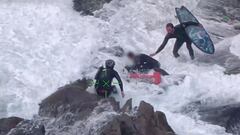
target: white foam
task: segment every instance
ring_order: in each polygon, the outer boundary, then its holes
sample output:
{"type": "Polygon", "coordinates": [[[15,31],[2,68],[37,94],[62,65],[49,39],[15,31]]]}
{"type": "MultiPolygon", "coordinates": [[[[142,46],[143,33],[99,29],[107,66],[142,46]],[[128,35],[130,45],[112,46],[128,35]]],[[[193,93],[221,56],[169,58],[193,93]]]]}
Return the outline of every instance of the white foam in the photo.
{"type": "Polygon", "coordinates": [[[230,51],[237,56],[240,57],[240,44],[239,46],[240,38],[240,34],[236,36],[232,39],[230,50],[230,51]]]}
{"type": "MultiPolygon", "coordinates": [[[[178,134],[183,135],[189,134],[194,135],[214,135],[225,134],[224,129],[218,126],[208,124],[190,116],[181,113],[181,108],[190,103],[196,101],[200,101],[207,105],[220,105],[239,101],[240,97],[238,84],[240,83],[240,76],[225,76],[223,73],[224,69],[218,65],[200,63],[197,61],[191,61],[184,46],[180,51],[181,59],[175,59],[172,55],[173,41],[170,41],[164,50],[158,55],[155,58],[161,62],[163,69],[176,76],[181,75],[186,75],[185,79],[180,81],[178,85],[167,85],[172,83],[171,78],[164,78],[166,83],[165,87],[158,86],[141,82],[130,81],[130,83],[126,81],[126,75],[123,71],[125,64],[125,59],[98,52],[98,48],[106,46],[106,47],[119,45],[125,49],[149,54],[155,51],[163,40],[165,34],[164,25],[170,21],[176,24],[177,20],[174,16],[174,9],[176,6],[185,5],[192,10],[196,7],[197,2],[193,0],[164,0],[160,1],[150,0],[131,0],[113,1],[111,4],[105,5],[104,9],[96,12],[99,18],[89,17],[82,17],[76,12],[72,10],[71,1],[59,1],[55,2],[43,1],[21,1],[17,2],[4,0],[0,2],[0,34],[0,66],[1,64],[0,98],[4,100],[4,106],[6,110],[2,116],[9,116],[14,115],[28,118],[37,113],[39,102],[52,93],[59,87],[84,76],[93,77],[96,71],[94,67],[102,65],[104,60],[111,58],[115,60],[117,64],[116,69],[124,80],[124,87],[126,94],[126,98],[122,100],[119,96],[122,104],[129,98],[133,98],[134,105],[138,105],[142,99],[154,105],[155,109],[164,111],[170,124],[178,134]]],[[[232,52],[238,50],[233,47],[232,52]]]]}

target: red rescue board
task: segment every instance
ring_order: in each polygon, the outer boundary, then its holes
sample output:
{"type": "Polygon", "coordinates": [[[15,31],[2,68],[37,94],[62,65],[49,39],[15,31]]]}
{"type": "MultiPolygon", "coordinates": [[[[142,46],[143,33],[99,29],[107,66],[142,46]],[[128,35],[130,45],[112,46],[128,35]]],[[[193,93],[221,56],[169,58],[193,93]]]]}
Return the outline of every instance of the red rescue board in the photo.
{"type": "Polygon", "coordinates": [[[129,74],[129,78],[135,79],[146,80],[151,81],[149,82],[153,83],[157,85],[161,83],[161,74],[158,72],[154,72],[153,74],[149,74],[137,73],[131,73],[129,74]]]}

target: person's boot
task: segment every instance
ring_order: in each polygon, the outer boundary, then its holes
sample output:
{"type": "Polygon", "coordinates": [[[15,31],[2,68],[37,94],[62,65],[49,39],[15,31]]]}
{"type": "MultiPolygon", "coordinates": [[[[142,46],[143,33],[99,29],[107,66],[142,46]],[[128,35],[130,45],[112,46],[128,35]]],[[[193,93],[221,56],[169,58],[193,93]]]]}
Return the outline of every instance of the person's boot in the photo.
{"type": "Polygon", "coordinates": [[[115,85],[113,86],[112,87],[112,91],[115,95],[116,94],[118,93],[117,88],[115,85]]]}
{"type": "Polygon", "coordinates": [[[180,56],[178,53],[174,53],[174,57],[177,58],[180,56]]]}
{"type": "Polygon", "coordinates": [[[194,56],[190,56],[192,61],[193,60],[196,58],[194,56]]]}

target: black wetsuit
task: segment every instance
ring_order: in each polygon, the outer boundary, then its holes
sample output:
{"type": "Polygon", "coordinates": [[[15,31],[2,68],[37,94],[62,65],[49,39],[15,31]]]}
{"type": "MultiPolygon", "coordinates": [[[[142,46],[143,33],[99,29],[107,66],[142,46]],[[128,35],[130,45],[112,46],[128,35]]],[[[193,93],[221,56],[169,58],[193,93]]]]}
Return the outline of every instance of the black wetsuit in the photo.
{"type": "Polygon", "coordinates": [[[112,93],[114,86],[112,86],[113,77],[114,78],[116,78],[118,82],[117,84],[120,86],[121,91],[123,91],[123,84],[121,79],[118,73],[113,69],[100,67],[95,77],[96,80],[95,87],[96,90],[98,95],[100,96],[107,97],[112,93]]]}
{"type": "MultiPolygon", "coordinates": [[[[191,44],[192,46],[192,43],[188,36],[187,35],[185,31],[183,26],[181,25],[176,25],[174,28],[174,33],[168,33],[165,37],[163,42],[156,52],[157,53],[158,53],[162,50],[163,50],[167,43],[169,39],[176,38],[176,40],[173,51],[173,55],[176,57],[179,57],[178,51],[185,41],[186,43],[186,45],[189,52],[189,54],[193,60],[194,56],[194,54],[191,44]]],[[[191,25],[195,25],[197,24],[193,24],[191,25]]]]}
{"type": "Polygon", "coordinates": [[[134,64],[131,66],[126,66],[126,69],[130,72],[134,71],[135,70],[139,71],[137,72],[146,73],[150,71],[148,70],[152,70],[152,69],[156,71],[161,73],[163,75],[170,75],[167,72],[160,68],[160,63],[156,60],[149,56],[145,54],[140,54],[136,56],[135,56],[134,60],[134,64]]]}

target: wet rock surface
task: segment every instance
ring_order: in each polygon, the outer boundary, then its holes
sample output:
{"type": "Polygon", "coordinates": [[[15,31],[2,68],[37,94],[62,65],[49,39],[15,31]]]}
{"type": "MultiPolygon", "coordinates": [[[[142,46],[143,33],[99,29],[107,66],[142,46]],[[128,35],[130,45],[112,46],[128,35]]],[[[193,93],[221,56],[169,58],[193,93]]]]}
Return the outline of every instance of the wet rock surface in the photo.
{"type": "Polygon", "coordinates": [[[236,30],[240,30],[240,23],[236,23],[235,25],[234,23],[234,27],[236,30]]]}
{"type": "Polygon", "coordinates": [[[235,67],[237,68],[228,69],[224,72],[225,74],[230,75],[235,75],[240,74],[240,67],[235,67]]]}
{"type": "Polygon", "coordinates": [[[6,118],[0,119],[0,135],[6,135],[11,129],[16,127],[16,125],[22,121],[24,120],[22,118],[14,117],[8,117],[10,118],[6,118]]]}
{"type": "Polygon", "coordinates": [[[203,0],[201,1],[200,1],[199,5],[203,10],[204,8],[203,12],[208,15],[213,17],[214,20],[214,18],[219,21],[224,21],[226,22],[230,20],[240,20],[240,13],[239,15],[240,9],[240,1],[238,0],[203,0]]]}
{"type": "Polygon", "coordinates": [[[213,124],[218,125],[224,127],[225,127],[227,132],[232,133],[236,135],[239,135],[240,133],[239,127],[240,125],[240,103],[236,104],[226,105],[225,106],[202,108],[199,110],[199,114],[200,114],[202,120],[209,122],[213,124]]]}
{"type": "Polygon", "coordinates": [[[240,1],[236,0],[200,0],[199,4],[198,5],[197,12],[196,12],[201,18],[205,19],[207,24],[205,27],[206,29],[210,35],[214,43],[217,43],[225,38],[234,36],[240,33],[240,30],[234,28],[234,24],[238,24],[240,20],[238,10],[240,10],[240,1]],[[235,12],[231,12],[227,10],[237,11],[235,12]]]}
{"type": "Polygon", "coordinates": [[[99,100],[97,96],[89,93],[85,91],[88,86],[87,85],[88,81],[86,80],[80,80],[73,83],[74,84],[67,85],[61,88],[56,92],[51,95],[42,101],[39,105],[40,106],[39,111],[39,115],[43,117],[60,117],[62,114],[67,113],[74,113],[81,112],[81,114],[79,114],[79,119],[83,116],[87,115],[99,104],[97,104],[99,100]]]}
{"type": "Polygon", "coordinates": [[[118,46],[115,46],[111,47],[104,47],[99,49],[99,51],[100,51],[104,53],[108,53],[118,57],[120,57],[124,56],[125,51],[124,50],[122,47],[118,46]]]}
{"type": "Polygon", "coordinates": [[[73,8],[77,11],[82,12],[83,15],[93,15],[93,12],[102,8],[105,3],[108,3],[112,1],[110,0],[73,0],[74,5],[73,8]]]}
{"type": "Polygon", "coordinates": [[[167,122],[166,117],[163,112],[154,112],[153,107],[149,104],[145,102],[142,101],[135,115],[131,116],[125,114],[119,115],[121,116],[116,117],[103,128],[100,134],[102,135],[106,135],[110,133],[112,134],[110,135],[174,135],[174,132],[167,122]]]}
{"type": "MultiPolygon", "coordinates": [[[[88,135],[172,135],[175,133],[172,129],[168,124],[166,117],[163,112],[159,111],[155,112],[153,106],[143,101],[140,104],[140,106],[133,109],[132,104],[132,100],[130,99],[127,101],[123,108],[120,108],[119,103],[113,98],[102,99],[95,94],[92,94],[86,91],[88,87],[88,80],[83,79],[67,85],[58,89],[57,91],[45,99],[40,103],[39,115],[35,116],[32,120],[24,120],[20,122],[20,123],[10,128],[12,128],[8,135],[71,135],[75,134],[88,135]]],[[[0,125],[2,124],[0,120],[0,125]]]]}
{"type": "Polygon", "coordinates": [[[200,119],[209,123],[223,127],[226,129],[226,132],[231,133],[235,135],[239,135],[240,133],[240,103],[226,105],[218,106],[207,106],[200,103],[202,102],[198,101],[190,104],[183,109],[182,112],[185,113],[189,113],[190,117],[191,115],[190,113],[194,112],[198,112],[198,114],[200,117],[200,119]]]}
{"type": "Polygon", "coordinates": [[[238,0],[200,0],[197,11],[195,10],[198,15],[205,19],[203,22],[206,25],[204,26],[208,32],[215,45],[215,54],[211,55],[208,55],[201,52],[196,51],[196,57],[199,62],[211,64],[216,64],[226,68],[225,74],[234,74],[238,73],[238,70],[240,66],[240,61],[239,57],[234,54],[230,51],[231,42],[227,41],[222,43],[222,41],[228,39],[226,38],[232,37],[240,33],[240,30],[236,29],[235,25],[239,23],[240,18],[239,17],[240,1],[238,0]]]}
{"type": "Polygon", "coordinates": [[[43,124],[36,122],[32,120],[25,120],[23,121],[16,126],[17,127],[13,129],[6,135],[45,135],[45,128],[43,124]]]}

